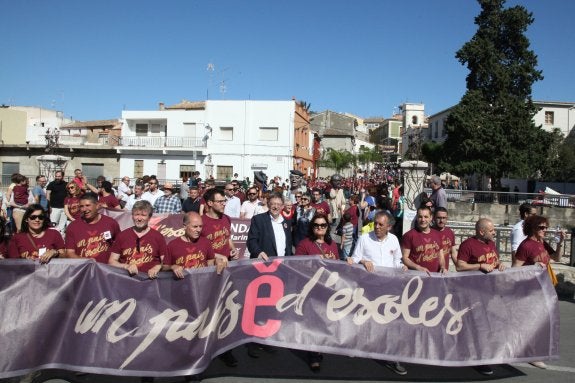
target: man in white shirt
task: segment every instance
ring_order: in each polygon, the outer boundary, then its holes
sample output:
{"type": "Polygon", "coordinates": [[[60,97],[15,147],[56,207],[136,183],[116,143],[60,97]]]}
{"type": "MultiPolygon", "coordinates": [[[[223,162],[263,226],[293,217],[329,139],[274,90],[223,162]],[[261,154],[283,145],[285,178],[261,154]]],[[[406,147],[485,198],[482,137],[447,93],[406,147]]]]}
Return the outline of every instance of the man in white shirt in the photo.
{"type": "Polygon", "coordinates": [[[119,200],[122,207],[123,209],[128,201],[128,197],[133,194],[133,193],[129,185],[130,183],[130,179],[128,176],[124,176],[119,184],[117,188],[117,197],[119,200]]]}
{"type": "Polygon", "coordinates": [[[227,183],[224,190],[225,192],[225,197],[227,201],[225,206],[224,213],[225,214],[232,218],[240,218],[240,213],[241,203],[239,198],[235,196],[235,189],[232,183],[227,183]]]}
{"type": "Polygon", "coordinates": [[[526,239],[526,237],[523,231],[523,224],[525,219],[531,215],[536,215],[536,208],[529,203],[522,203],[519,208],[520,216],[521,220],[514,225],[512,229],[510,238],[511,242],[512,254],[512,264],[515,260],[515,254],[521,242],[526,239]]]}
{"type": "Polygon", "coordinates": [[[142,200],[143,191],[144,187],[142,184],[137,184],[134,186],[133,193],[127,199],[125,207],[125,210],[132,210],[133,206],[138,200],[142,200]]]}
{"type": "Polygon", "coordinates": [[[146,200],[152,204],[153,207],[155,203],[155,202],[159,197],[164,195],[164,193],[159,189],[158,180],[155,178],[150,178],[149,182],[148,180],[149,189],[142,195],[142,199],[146,200]]]}
{"type": "Polygon", "coordinates": [[[258,198],[258,190],[254,187],[252,187],[247,190],[247,200],[241,205],[240,214],[240,218],[245,219],[251,219],[254,215],[257,207],[259,206],[260,202],[258,198]]]}
{"type": "MultiPolygon", "coordinates": [[[[347,263],[360,263],[370,272],[374,272],[374,266],[389,267],[406,271],[407,267],[402,264],[402,254],[399,241],[395,235],[389,232],[390,227],[394,226],[390,214],[384,211],[378,211],[374,217],[374,231],[363,235],[359,238],[352,256],[347,259],[347,263]]],[[[385,365],[398,375],[407,375],[407,370],[398,362],[388,361],[385,365]]]]}

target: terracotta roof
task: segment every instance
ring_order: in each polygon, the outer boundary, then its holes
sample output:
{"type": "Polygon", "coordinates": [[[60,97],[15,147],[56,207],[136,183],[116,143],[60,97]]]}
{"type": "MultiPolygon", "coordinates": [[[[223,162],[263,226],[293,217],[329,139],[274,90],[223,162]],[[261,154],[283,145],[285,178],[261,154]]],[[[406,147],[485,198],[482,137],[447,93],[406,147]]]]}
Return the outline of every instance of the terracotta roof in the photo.
{"type": "Polygon", "coordinates": [[[165,109],[175,109],[194,110],[205,109],[205,101],[193,101],[183,100],[179,103],[171,106],[166,106],[165,109]]]}
{"type": "Polygon", "coordinates": [[[62,126],[61,129],[78,128],[87,128],[104,127],[108,127],[112,126],[113,127],[120,124],[119,120],[115,119],[111,119],[109,120],[103,120],[81,121],[76,121],[62,126]]]}

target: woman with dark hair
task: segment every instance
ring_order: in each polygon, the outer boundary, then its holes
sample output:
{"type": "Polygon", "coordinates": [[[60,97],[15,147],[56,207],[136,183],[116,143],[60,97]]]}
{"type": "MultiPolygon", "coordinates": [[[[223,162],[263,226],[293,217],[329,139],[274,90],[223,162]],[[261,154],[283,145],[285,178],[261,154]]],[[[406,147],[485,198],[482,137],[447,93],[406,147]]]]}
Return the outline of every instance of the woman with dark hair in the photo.
{"type": "MultiPolygon", "coordinates": [[[[308,236],[299,242],[294,255],[315,255],[319,254],[322,258],[326,259],[339,260],[339,256],[338,245],[331,237],[329,232],[330,228],[327,215],[323,213],[316,213],[311,220],[309,226],[308,236]]],[[[319,372],[323,357],[321,353],[308,351],[308,361],[310,368],[313,372],[319,372]]]]}
{"type": "Polygon", "coordinates": [[[58,231],[50,228],[49,219],[41,205],[37,204],[33,204],[27,208],[23,216],[21,232],[15,235],[10,241],[8,249],[8,257],[13,258],[38,259],[42,263],[48,263],[50,259],[64,255],[65,247],[62,237],[58,231]]]}
{"type": "Polygon", "coordinates": [[[298,203],[294,219],[293,240],[294,246],[298,247],[297,246],[301,240],[305,238],[308,234],[309,230],[310,222],[316,212],[315,208],[311,204],[311,194],[308,192],[304,192],[302,196],[298,203]]]}
{"type": "MultiPolygon", "coordinates": [[[[552,258],[555,261],[560,261],[561,255],[561,251],[565,236],[564,230],[560,232],[560,239],[555,250],[545,240],[545,235],[549,225],[547,218],[539,215],[531,215],[524,219],[523,229],[524,233],[527,237],[519,246],[516,252],[512,267],[516,267],[532,265],[537,263],[543,266],[547,266],[552,258]]],[[[546,369],[547,365],[542,361],[536,361],[529,364],[542,369],[546,369]]]]}
{"type": "Polygon", "coordinates": [[[67,217],[69,222],[73,221],[81,217],[80,204],[79,206],[81,194],[83,194],[81,188],[77,184],[77,183],[72,181],[68,183],[67,187],[66,187],[68,194],[64,201],[64,211],[67,217]]]}
{"type": "Polygon", "coordinates": [[[102,185],[98,188],[99,192],[98,203],[100,207],[115,209],[121,209],[120,202],[116,197],[113,190],[111,182],[103,180],[101,184],[102,185]]]}
{"type": "Polygon", "coordinates": [[[561,255],[561,251],[565,235],[563,231],[560,232],[560,239],[555,250],[545,240],[546,231],[549,226],[547,218],[539,215],[533,215],[526,218],[524,222],[523,229],[524,233],[527,237],[519,246],[517,250],[513,267],[532,265],[539,263],[546,266],[551,260],[560,261],[561,255]]]}

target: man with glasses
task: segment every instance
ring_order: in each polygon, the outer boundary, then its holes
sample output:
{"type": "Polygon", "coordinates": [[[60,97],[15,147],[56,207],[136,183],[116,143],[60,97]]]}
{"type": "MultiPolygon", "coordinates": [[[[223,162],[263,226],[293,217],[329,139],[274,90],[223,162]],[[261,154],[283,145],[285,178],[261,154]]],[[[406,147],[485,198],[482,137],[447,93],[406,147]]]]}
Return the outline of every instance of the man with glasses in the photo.
{"type": "MultiPolygon", "coordinates": [[[[375,266],[392,268],[398,270],[407,270],[402,261],[402,253],[398,239],[394,234],[389,232],[389,228],[393,226],[393,220],[390,214],[385,211],[378,211],[374,217],[374,229],[373,231],[361,236],[358,240],[352,256],[347,259],[348,264],[358,263],[363,265],[368,272],[374,272],[375,266]]],[[[406,375],[407,371],[404,366],[397,362],[390,361],[385,364],[390,370],[399,375],[406,375]]]]}
{"type": "Polygon", "coordinates": [[[139,183],[135,185],[134,184],[133,194],[131,194],[128,198],[125,206],[125,210],[127,210],[131,211],[133,208],[134,204],[138,201],[142,200],[142,196],[144,192],[144,185],[139,183]]]}
{"type": "Polygon", "coordinates": [[[64,210],[64,201],[67,195],[66,184],[64,180],[64,172],[59,170],[55,172],[55,180],[49,183],[46,189],[46,197],[49,203],[50,209],[50,221],[54,224],[63,236],[65,233],[65,229],[67,221],[67,217],[64,210]]]}
{"type": "Polygon", "coordinates": [[[254,216],[256,209],[259,205],[260,201],[258,198],[258,190],[254,187],[250,187],[247,191],[247,200],[242,203],[240,210],[240,218],[245,219],[250,219],[254,216]]]}
{"type": "Polygon", "coordinates": [[[434,218],[432,229],[437,231],[440,236],[441,241],[440,243],[445,259],[445,263],[446,269],[449,269],[449,265],[452,261],[455,266],[457,265],[457,249],[455,245],[455,234],[451,228],[447,227],[448,215],[448,210],[442,207],[437,207],[434,211],[433,220],[434,218]]]}
{"type": "Polygon", "coordinates": [[[536,215],[536,208],[529,203],[524,203],[519,206],[520,221],[515,224],[512,229],[510,237],[511,242],[512,254],[512,264],[515,260],[515,255],[518,248],[522,241],[527,238],[523,231],[524,222],[526,218],[532,215],[536,215]]]}
{"type": "Polygon", "coordinates": [[[155,279],[162,268],[162,262],[167,252],[167,248],[165,240],[162,234],[149,226],[149,222],[153,214],[153,208],[148,201],[143,200],[135,203],[132,209],[132,218],[134,226],[126,229],[121,232],[116,239],[111,249],[111,254],[108,263],[113,266],[127,270],[130,275],[135,275],[139,272],[143,272],[147,274],[150,279],[155,279]]]}
{"type": "Polygon", "coordinates": [[[181,202],[179,196],[173,193],[174,186],[172,183],[166,182],[162,188],[163,194],[155,200],[155,202],[153,205],[154,209],[154,213],[160,214],[164,213],[171,214],[176,214],[181,212],[182,210],[181,202]]]}
{"type": "MultiPolygon", "coordinates": [[[[503,272],[505,265],[500,261],[496,246],[493,240],[495,235],[495,230],[492,220],[485,218],[481,218],[476,223],[475,228],[476,234],[462,242],[457,253],[457,261],[456,265],[457,271],[480,271],[484,273],[489,273],[496,269],[503,272]]],[[[482,374],[488,376],[493,374],[493,370],[491,366],[485,365],[476,366],[477,371],[482,374]]]]}
{"type": "Polygon", "coordinates": [[[66,257],[71,258],[92,258],[99,262],[107,263],[110,255],[110,248],[120,231],[119,223],[110,217],[103,215],[98,212],[98,203],[97,196],[91,193],[87,193],[80,197],[80,204],[81,218],[73,220],[68,226],[66,232],[66,257]]]}
{"type": "Polygon", "coordinates": [[[148,182],[149,188],[143,195],[142,198],[143,199],[149,202],[153,206],[158,198],[164,194],[159,190],[158,180],[155,178],[150,178],[148,182]]]}
{"type": "Polygon", "coordinates": [[[224,214],[232,218],[239,218],[240,216],[241,202],[239,198],[235,194],[235,189],[232,183],[227,183],[224,190],[225,192],[225,197],[227,201],[224,210],[224,214]]]}

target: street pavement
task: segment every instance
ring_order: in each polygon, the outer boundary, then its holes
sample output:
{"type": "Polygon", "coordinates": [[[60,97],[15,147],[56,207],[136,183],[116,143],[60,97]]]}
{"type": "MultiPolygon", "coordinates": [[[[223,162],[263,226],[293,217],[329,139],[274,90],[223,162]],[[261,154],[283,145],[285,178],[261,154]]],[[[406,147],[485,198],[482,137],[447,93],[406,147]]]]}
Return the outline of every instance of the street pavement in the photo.
{"type": "MultiPolygon", "coordinates": [[[[226,367],[218,358],[214,359],[208,368],[200,377],[203,383],[273,383],[303,381],[312,383],[337,382],[448,382],[487,381],[493,380],[509,382],[575,382],[575,299],[566,299],[559,302],[560,314],[560,359],[547,362],[548,370],[542,370],[527,364],[499,365],[493,367],[495,373],[491,376],[484,376],[471,367],[443,367],[423,365],[405,364],[409,374],[402,376],[398,376],[384,366],[382,362],[368,359],[347,357],[335,355],[324,355],[321,371],[317,373],[312,372],[305,361],[306,352],[283,349],[277,349],[275,353],[262,352],[258,360],[247,356],[247,350],[243,345],[233,350],[240,363],[236,368],[226,367]]],[[[140,378],[97,375],[86,374],[81,376],[71,375],[76,382],[115,383],[140,383],[140,378]]],[[[184,382],[184,377],[156,378],[156,383],[167,383],[184,382]]],[[[49,379],[49,383],[62,383],[72,380],[49,379]]]]}

